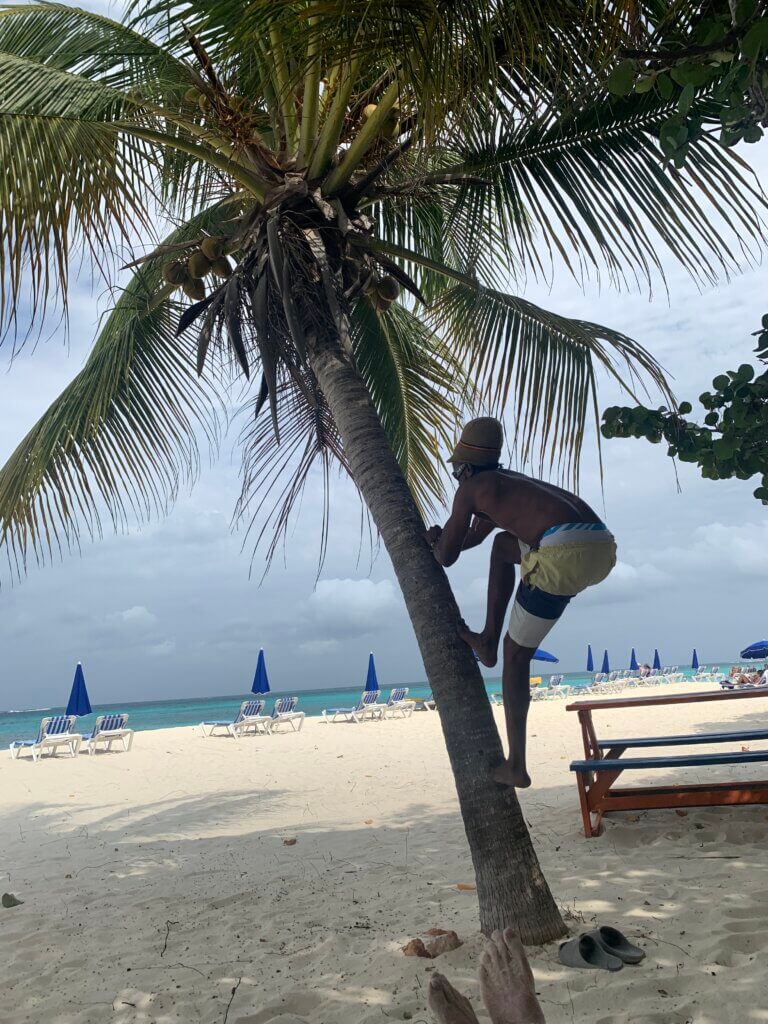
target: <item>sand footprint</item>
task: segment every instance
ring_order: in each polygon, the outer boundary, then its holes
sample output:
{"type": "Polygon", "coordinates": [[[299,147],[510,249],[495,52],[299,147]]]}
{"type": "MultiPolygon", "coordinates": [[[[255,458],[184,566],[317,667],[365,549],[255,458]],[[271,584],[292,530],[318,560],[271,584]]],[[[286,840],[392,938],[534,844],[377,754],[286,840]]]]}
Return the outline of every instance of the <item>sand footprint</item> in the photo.
{"type": "Polygon", "coordinates": [[[320,998],[312,993],[298,992],[288,992],[279,1004],[268,1005],[255,1013],[249,1013],[236,1019],[235,1024],[305,1024],[304,1017],[309,1015],[321,1002],[320,998]]]}
{"type": "Polygon", "coordinates": [[[742,907],[736,907],[726,911],[726,916],[734,921],[753,921],[757,919],[764,920],[768,914],[768,905],[762,905],[758,903],[753,903],[748,906],[742,907]]]}

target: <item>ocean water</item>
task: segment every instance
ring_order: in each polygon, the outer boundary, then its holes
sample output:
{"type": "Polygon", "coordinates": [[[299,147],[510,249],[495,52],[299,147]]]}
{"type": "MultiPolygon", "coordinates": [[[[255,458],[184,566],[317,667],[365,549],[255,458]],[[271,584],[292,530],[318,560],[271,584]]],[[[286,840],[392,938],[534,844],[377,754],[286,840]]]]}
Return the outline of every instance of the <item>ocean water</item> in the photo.
{"type": "MultiPolygon", "coordinates": [[[[174,699],[129,703],[97,704],[90,694],[94,714],[78,719],[77,732],[88,735],[98,715],[113,712],[125,712],[129,714],[129,725],[138,731],[183,726],[197,726],[201,721],[216,720],[232,720],[241,702],[249,697],[248,692],[237,695],[202,698],[174,699]]],[[[40,719],[45,716],[64,713],[65,707],[53,707],[4,712],[0,713],[0,747],[5,747],[14,740],[31,738],[36,735],[40,719]]],[[[293,691],[299,698],[299,708],[309,716],[319,716],[324,708],[355,705],[362,687],[353,688],[293,691]]],[[[587,686],[592,678],[585,673],[564,674],[564,683],[577,687],[587,686]]],[[[430,692],[427,684],[409,684],[409,697],[424,697],[430,692]]],[[[501,687],[500,679],[486,680],[487,693],[499,692],[501,687]]],[[[267,696],[269,708],[274,697],[284,695],[277,691],[267,696]]],[[[682,670],[688,678],[693,674],[690,669],[682,670]]],[[[544,680],[553,673],[541,671],[544,680]]]]}

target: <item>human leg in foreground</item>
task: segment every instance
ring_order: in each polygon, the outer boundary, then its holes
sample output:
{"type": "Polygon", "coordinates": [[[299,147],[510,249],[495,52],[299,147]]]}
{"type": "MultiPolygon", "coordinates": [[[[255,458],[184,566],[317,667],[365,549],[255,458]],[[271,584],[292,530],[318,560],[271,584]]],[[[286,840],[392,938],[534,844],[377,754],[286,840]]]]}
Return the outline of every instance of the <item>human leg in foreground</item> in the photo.
{"type": "MultiPolygon", "coordinates": [[[[486,941],[478,972],[482,998],[490,1017],[491,1024],[545,1024],[545,1019],[536,996],[533,975],[520,939],[511,928],[502,932],[496,932],[486,941]]],[[[429,984],[428,1005],[440,1024],[479,1024],[468,999],[462,995],[440,974],[435,974],[429,984]]]]}
{"type": "Polygon", "coordinates": [[[490,564],[487,601],[486,621],[482,632],[477,633],[472,631],[463,622],[458,634],[470,645],[477,655],[481,663],[487,667],[494,667],[497,663],[499,642],[506,623],[506,614],[515,586],[515,566],[521,562],[521,552],[517,538],[505,531],[498,534],[493,541],[490,564]]]}

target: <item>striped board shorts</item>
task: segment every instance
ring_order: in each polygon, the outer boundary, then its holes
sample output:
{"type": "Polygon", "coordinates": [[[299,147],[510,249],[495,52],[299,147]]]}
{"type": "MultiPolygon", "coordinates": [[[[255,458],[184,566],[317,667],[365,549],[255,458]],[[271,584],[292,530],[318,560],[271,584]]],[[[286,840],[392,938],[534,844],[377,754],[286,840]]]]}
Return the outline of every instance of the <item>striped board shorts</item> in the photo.
{"type": "Polygon", "coordinates": [[[614,537],[603,523],[570,523],[553,527],[545,532],[535,549],[519,540],[521,552],[521,579],[511,611],[508,633],[511,639],[521,647],[536,648],[550,631],[562,614],[570,600],[580,592],[603,581],[616,564],[616,545],[614,537]]]}

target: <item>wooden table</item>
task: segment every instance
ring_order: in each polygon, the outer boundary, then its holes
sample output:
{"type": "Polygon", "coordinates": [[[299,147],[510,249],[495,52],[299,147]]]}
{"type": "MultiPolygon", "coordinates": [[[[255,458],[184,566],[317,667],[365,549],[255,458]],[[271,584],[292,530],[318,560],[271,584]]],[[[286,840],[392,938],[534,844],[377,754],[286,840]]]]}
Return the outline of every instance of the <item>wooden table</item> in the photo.
{"type": "Polygon", "coordinates": [[[625,769],[665,768],[768,761],[768,751],[621,759],[625,750],[631,747],[682,746],[704,743],[722,743],[750,739],[768,739],[768,729],[673,736],[643,737],[627,740],[599,740],[591,714],[597,710],[620,710],[638,707],[664,707],[681,704],[752,700],[768,696],[768,686],[748,689],[690,692],[620,698],[577,701],[566,706],[566,710],[577,712],[581,728],[585,761],[571,763],[577,775],[585,833],[588,837],[599,835],[602,815],[611,810],[630,810],[692,806],[711,806],[748,803],[768,803],[768,782],[732,782],[704,785],[686,785],[614,789],[613,784],[625,769]]]}

